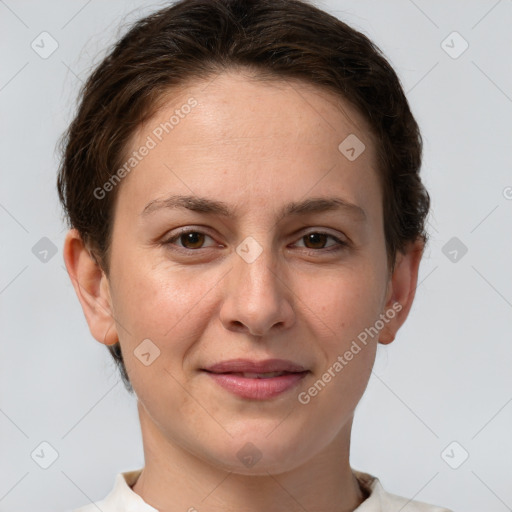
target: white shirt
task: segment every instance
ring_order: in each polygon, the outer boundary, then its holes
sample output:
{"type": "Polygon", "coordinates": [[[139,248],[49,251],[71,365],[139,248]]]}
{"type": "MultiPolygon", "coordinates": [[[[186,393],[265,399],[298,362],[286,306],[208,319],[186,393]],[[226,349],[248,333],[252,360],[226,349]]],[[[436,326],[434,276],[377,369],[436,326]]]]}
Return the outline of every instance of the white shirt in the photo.
{"type": "MultiPolygon", "coordinates": [[[[454,512],[448,509],[418,501],[414,501],[386,492],[383,488],[378,478],[360,471],[352,470],[358,480],[368,496],[353,512],[398,512],[403,508],[405,512],[454,512]]],[[[121,473],[116,476],[114,487],[107,497],[100,501],[77,509],[73,512],[111,512],[158,512],[158,510],[148,504],[137,494],[131,488],[135,483],[142,469],[121,473]]]]}

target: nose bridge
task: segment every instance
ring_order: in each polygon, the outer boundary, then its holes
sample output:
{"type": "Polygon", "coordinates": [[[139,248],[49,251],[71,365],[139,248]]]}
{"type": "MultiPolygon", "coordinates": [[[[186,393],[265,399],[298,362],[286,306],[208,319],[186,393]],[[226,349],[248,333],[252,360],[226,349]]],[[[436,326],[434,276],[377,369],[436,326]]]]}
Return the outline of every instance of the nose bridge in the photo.
{"type": "Polygon", "coordinates": [[[267,304],[276,298],[279,287],[276,269],[276,256],[273,252],[272,243],[269,236],[263,237],[259,237],[260,242],[252,236],[247,236],[239,245],[236,249],[237,256],[235,259],[235,275],[238,282],[238,290],[246,295],[246,299],[248,303],[257,303],[264,299],[267,304]]]}
{"type": "Polygon", "coordinates": [[[251,236],[246,237],[236,248],[236,254],[233,254],[233,270],[230,274],[227,294],[223,308],[223,321],[227,327],[241,324],[253,334],[263,335],[275,325],[289,325],[292,317],[292,310],[283,280],[279,273],[278,255],[274,254],[269,233],[259,236],[258,240],[251,236]]]}
{"type": "Polygon", "coordinates": [[[265,289],[269,290],[275,288],[276,270],[276,256],[273,252],[272,243],[268,236],[260,243],[253,236],[248,236],[245,240],[240,243],[236,250],[239,257],[237,265],[242,278],[247,281],[247,284],[254,293],[261,289],[265,289]]]}

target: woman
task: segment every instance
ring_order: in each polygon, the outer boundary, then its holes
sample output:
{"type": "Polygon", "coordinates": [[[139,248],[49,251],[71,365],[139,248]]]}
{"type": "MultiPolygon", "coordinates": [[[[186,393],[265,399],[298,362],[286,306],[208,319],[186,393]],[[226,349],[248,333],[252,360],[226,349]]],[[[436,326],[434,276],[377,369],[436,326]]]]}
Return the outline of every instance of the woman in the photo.
{"type": "Polygon", "coordinates": [[[424,227],[430,199],[419,178],[422,140],[397,76],[376,47],[366,37],[316,7],[300,1],[183,0],[138,22],[116,45],[83,86],[79,110],[66,135],[57,187],[71,226],[64,247],[64,259],[93,337],[108,346],[119,367],[127,389],[137,395],[145,458],[145,468],[119,474],[112,492],[102,501],[79,511],[229,510],[260,511],[396,511],[408,504],[407,510],[441,511],[445,509],[386,493],[375,476],[350,468],[349,458],[353,413],[368,384],[378,343],[391,343],[408,314],[414,297],[420,261],[427,238],[424,227]]]}

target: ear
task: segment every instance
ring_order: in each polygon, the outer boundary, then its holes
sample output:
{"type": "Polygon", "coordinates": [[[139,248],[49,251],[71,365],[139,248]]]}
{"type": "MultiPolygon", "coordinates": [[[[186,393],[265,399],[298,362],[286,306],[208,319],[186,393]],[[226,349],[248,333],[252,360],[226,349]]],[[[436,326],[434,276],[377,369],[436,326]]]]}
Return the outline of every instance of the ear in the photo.
{"type": "Polygon", "coordinates": [[[383,344],[389,344],[394,340],[397,332],[406,320],[412,305],[415,295],[419,266],[423,252],[424,246],[423,240],[419,240],[415,242],[411,242],[405,247],[404,252],[398,252],[396,257],[394,270],[392,275],[389,279],[385,303],[384,313],[386,320],[382,329],[379,335],[379,342],[383,344]]]}
{"type": "Polygon", "coordinates": [[[118,340],[114,319],[109,284],[105,274],[84,244],[80,235],[76,229],[72,229],[67,232],[64,244],[63,254],[66,267],[86,318],[91,333],[96,340],[107,345],[115,344],[118,340]]]}

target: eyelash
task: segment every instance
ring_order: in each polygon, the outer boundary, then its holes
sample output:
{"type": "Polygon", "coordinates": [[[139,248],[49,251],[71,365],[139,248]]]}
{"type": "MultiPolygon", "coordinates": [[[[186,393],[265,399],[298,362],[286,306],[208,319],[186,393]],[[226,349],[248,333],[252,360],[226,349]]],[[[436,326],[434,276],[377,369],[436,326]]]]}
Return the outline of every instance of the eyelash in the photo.
{"type": "MultiPolygon", "coordinates": [[[[301,236],[300,240],[311,234],[316,234],[325,235],[336,241],[336,245],[327,248],[313,249],[305,247],[304,249],[310,253],[327,252],[336,252],[344,249],[350,245],[331,234],[323,231],[311,231],[301,236]]],[[[183,236],[192,233],[205,235],[213,239],[210,235],[202,231],[195,229],[186,228],[161,243],[165,246],[170,246],[174,245],[174,242],[178,240],[183,236]]],[[[209,249],[203,247],[192,249],[184,247],[175,246],[174,249],[191,254],[191,253],[196,252],[202,249],[209,249]]]]}

